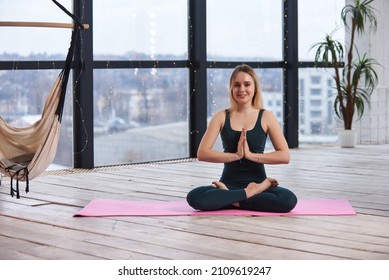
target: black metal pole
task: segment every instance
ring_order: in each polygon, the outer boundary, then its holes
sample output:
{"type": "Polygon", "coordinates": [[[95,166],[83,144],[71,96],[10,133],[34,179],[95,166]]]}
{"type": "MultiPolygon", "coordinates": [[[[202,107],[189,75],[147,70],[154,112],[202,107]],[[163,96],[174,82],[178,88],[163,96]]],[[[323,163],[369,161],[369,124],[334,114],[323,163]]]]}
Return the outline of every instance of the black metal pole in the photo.
{"type": "Polygon", "coordinates": [[[284,104],[283,108],[284,116],[284,134],[290,148],[297,148],[299,144],[298,134],[299,126],[299,100],[298,81],[299,83],[298,66],[298,6],[297,4],[298,0],[284,0],[284,45],[283,49],[284,55],[284,104]]]}
{"type": "Polygon", "coordinates": [[[81,35],[76,44],[76,49],[74,57],[73,86],[74,90],[73,103],[73,161],[74,168],[94,168],[94,148],[93,117],[93,39],[93,29],[92,18],[93,20],[92,0],[83,0],[85,1],[73,0],[74,14],[84,23],[89,24],[89,29],[81,31],[81,35]]]}
{"type": "Polygon", "coordinates": [[[206,42],[206,0],[189,0],[189,19],[188,23],[189,49],[189,127],[189,157],[196,157],[198,147],[207,126],[207,87],[206,42]]]}

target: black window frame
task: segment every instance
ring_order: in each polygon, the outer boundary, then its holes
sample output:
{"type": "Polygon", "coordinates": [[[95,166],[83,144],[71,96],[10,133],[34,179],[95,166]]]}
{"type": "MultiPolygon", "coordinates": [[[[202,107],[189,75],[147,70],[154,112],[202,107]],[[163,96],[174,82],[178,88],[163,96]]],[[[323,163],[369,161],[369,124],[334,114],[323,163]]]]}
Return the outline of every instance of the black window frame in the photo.
{"type": "MultiPolygon", "coordinates": [[[[207,126],[207,70],[211,68],[233,68],[242,63],[238,61],[207,61],[206,44],[206,0],[188,0],[188,60],[140,61],[109,61],[110,69],[153,68],[187,68],[189,73],[189,129],[188,133],[189,147],[189,157],[196,157],[197,149],[207,126]]],[[[73,94],[77,103],[73,110],[73,168],[94,168],[93,113],[93,70],[98,69],[105,69],[108,61],[100,60],[94,60],[93,53],[93,0],[87,0],[83,1],[73,0],[74,13],[86,23],[90,23],[90,29],[83,31],[83,42],[77,42],[74,60],[72,65],[73,73],[73,94]]],[[[298,62],[298,0],[283,0],[283,60],[266,62],[250,61],[243,62],[255,68],[277,68],[283,70],[283,96],[284,134],[290,148],[297,148],[299,144],[298,133],[299,119],[299,101],[298,68],[314,67],[314,62],[298,62]]],[[[36,61],[18,61],[18,69],[40,70],[45,69],[61,69],[65,61],[39,61],[39,69],[36,61]]],[[[15,61],[0,61],[0,70],[11,70],[15,66],[15,61]]]]}

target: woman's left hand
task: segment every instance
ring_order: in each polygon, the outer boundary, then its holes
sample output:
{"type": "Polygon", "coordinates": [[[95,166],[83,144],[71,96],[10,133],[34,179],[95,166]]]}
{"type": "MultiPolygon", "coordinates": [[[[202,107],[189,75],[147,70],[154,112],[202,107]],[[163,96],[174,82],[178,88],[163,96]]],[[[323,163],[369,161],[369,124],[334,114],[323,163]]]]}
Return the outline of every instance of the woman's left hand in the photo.
{"type": "Polygon", "coordinates": [[[247,140],[247,138],[246,138],[243,144],[244,157],[247,159],[251,160],[252,158],[252,154],[249,147],[247,140]]]}

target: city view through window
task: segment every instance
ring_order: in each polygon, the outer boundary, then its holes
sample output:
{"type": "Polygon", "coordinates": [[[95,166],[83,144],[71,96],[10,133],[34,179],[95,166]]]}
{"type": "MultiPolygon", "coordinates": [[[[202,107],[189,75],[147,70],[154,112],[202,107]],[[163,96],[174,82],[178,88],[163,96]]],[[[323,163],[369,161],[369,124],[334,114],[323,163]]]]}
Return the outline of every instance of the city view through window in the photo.
{"type": "MultiPolygon", "coordinates": [[[[95,166],[100,166],[182,158],[188,157],[188,138],[189,132],[188,119],[190,98],[188,68],[143,68],[113,69],[107,62],[106,69],[94,69],[93,109],[94,113],[94,136],[95,154],[95,166]]],[[[160,1],[110,1],[109,5],[104,1],[94,1],[94,59],[107,61],[124,60],[188,60],[188,27],[187,1],[178,0],[160,1]]],[[[46,97],[60,70],[39,70],[39,61],[62,61],[69,45],[70,31],[46,31],[31,29],[1,28],[0,37],[7,38],[7,43],[0,47],[0,61],[16,61],[12,70],[0,70],[0,111],[3,118],[17,127],[29,125],[38,119],[46,97]],[[18,70],[18,61],[36,61],[38,70],[18,70]],[[46,45],[40,43],[38,39],[57,38],[46,45]],[[25,37],[25,32],[32,33],[37,39],[31,41],[31,34],[25,37]]],[[[207,61],[282,61],[282,1],[267,0],[263,1],[244,0],[245,5],[236,5],[236,1],[222,0],[209,0],[207,6],[207,61]],[[236,22],[231,20],[234,14],[247,11],[249,20],[236,22]],[[222,28],[230,30],[232,34],[221,33],[222,28]],[[257,11],[261,16],[255,16],[257,11]]],[[[303,69],[299,70],[299,108],[299,140],[301,145],[331,144],[336,142],[336,129],[338,125],[334,117],[332,108],[333,88],[331,70],[303,69]]],[[[324,5],[321,1],[299,1],[299,61],[312,61],[314,52],[309,49],[313,44],[338,27],[340,11],[344,1],[331,0],[324,5]],[[323,8],[327,9],[327,19],[322,21],[311,19],[320,16],[323,8]],[[321,31],[312,33],[312,29],[321,31]]],[[[281,126],[287,116],[283,116],[283,70],[275,68],[257,69],[260,80],[266,108],[276,114],[281,126]]],[[[207,118],[217,111],[228,107],[228,83],[232,69],[220,69],[210,68],[207,73],[207,118]]],[[[72,80],[70,78],[58,152],[52,168],[72,168],[72,120],[74,101],[72,97],[72,80]]],[[[51,3],[33,0],[32,5],[39,3],[45,13],[53,14],[51,3]]],[[[11,13],[23,8],[22,1],[13,1],[11,13]]],[[[339,29],[337,33],[342,39],[343,33],[339,29]]],[[[64,22],[69,20],[61,14],[64,22]]],[[[0,1],[2,8],[5,1],[0,1]]]]}

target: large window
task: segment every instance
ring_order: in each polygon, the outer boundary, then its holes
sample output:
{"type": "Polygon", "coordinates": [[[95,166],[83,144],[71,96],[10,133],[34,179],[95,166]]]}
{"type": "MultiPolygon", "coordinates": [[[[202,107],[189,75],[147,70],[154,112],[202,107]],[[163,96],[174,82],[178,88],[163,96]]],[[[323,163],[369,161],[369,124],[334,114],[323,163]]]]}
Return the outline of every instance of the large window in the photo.
{"type": "Polygon", "coordinates": [[[300,92],[299,101],[300,112],[299,113],[299,141],[301,146],[317,144],[332,144],[337,141],[335,116],[332,108],[333,106],[334,95],[336,92],[332,84],[328,82],[332,77],[333,73],[332,69],[320,69],[307,68],[299,70],[299,88],[300,92]]]}
{"type": "MultiPolygon", "coordinates": [[[[336,131],[337,125],[336,119],[332,108],[335,91],[332,81],[332,77],[334,73],[331,68],[325,69],[306,68],[299,70],[299,103],[300,109],[299,122],[299,145],[332,144],[337,141],[336,131]]],[[[314,44],[323,40],[327,34],[329,34],[343,43],[345,34],[343,26],[341,24],[340,12],[345,3],[345,0],[314,1],[308,0],[299,0],[298,5],[299,9],[298,13],[299,25],[299,61],[313,61],[315,52],[314,44]]]]}
{"type": "MultiPolygon", "coordinates": [[[[300,145],[307,145],[333,142],[337,124],[334,120],[332,108],[333,91],[331,79],[331,69],[312,69],[313,54],[312,45],[334,30],[336,38],[343,40],[344,32],[340,25],[340,12],[345,0],[320,1],[316,0],[151,0],[133,1],[117,0],[107,1],[65,0],[60,3],[69,9],[74,6],[83,20],[90,21],[92,27],[80,41],[76,65],[81,61],[89,68],[92,78],[80,79],[81,89],[72,89],[72,76],[69,82],[61,139],[54,164],[70,167],[78,164],[74,157],[79,156],[93,158],[93,166],[99,166],[181,158],[194,155],[192,134],[199,131],[193,124],[204,123],[196,110],[206,110],[208,120],[216,111],[228,107],[228,84],[231,73],[236,64],[244,62],[255,66],[260,80],[266,108],[276,115],[281,125],[299,137],[300,145]],[[298,24],[298,60],[303,63],[298,64],[293,55],[285,55],[293,39],[292,32],[285,31],[287,19],[298,24]],[[94,140],[76,144],[78,131],[73,131],[73,121],[77,127],[89,132],[87,137],[94,140]],[[290,84],[289,65],[300,65],[298,83],[290,84]],[[298,18],[293,12],[286,17],[284,4],[292,11],[294,1],[298,4],[298,18]],[[206,43],[199,45],[199,34],[206,35],[206,43]],[[299,120],[299,129],[287,123],[296,120],[295,115],[299,120]],[[294,99],[295,95],[299,97],[298,109],[294,99]],[[85,153],[84,144],[93,150],[85,153]],[[77,113],[82,114],[81,119],[76,117],[77,113]]],[[[22,125],[24,121],[36,118],[43,101],[60,69],[68,49],[71,31],[67,29],[57,29],[14,27],[0,27],[0,113],[9,121],[22,125]]],[[[49,0],[14,1],[0,1],[0,21],[26,21],[71,22],[68,16],[49,0]]]]}
{"type": "Polygon", "coordinates": [[[117,70],[107,69],[94,71],[95,80],[94,87],[94,97],[95,101],[94,114],[95,160],[96,166],[182,158],[188,157],[188,79],[186,69],[157,69],[124,69],[117,70]]]}
{"type": "Polygon", "coordinates": [[[125,1],[121,0],[107,1],[100,0],[93,2],[94,28],[94,59],[108,61],[103,69],[94,69],[94,127],[95,147],[94,151],[95,165],[99,166],[104,165],[132,163],[188,157],[188,71],[184,68],[144,68],[132,65],[130,61],[153,61],[157,66],[159,60],[186,60],[188,56],[187,38],[188,14],[187,1],[177,0],[161,1],[157,0],[135,1],[125,1]],[[110,61],[120,61],[133,67],[125,69],[120,67],[112,68],[110,61]]]}

